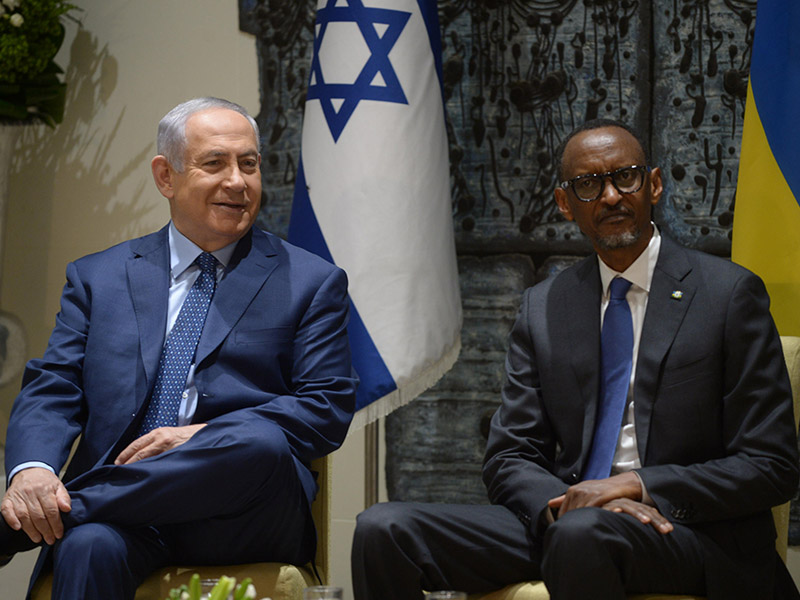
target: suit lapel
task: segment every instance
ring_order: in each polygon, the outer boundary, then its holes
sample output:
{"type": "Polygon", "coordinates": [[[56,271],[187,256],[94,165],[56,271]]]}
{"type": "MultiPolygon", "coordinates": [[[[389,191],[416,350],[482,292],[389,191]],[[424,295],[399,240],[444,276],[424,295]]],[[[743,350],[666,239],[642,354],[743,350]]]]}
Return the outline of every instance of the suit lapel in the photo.
{"type": "Polygon", "coordinates": [[[695,294],[696,287],[684,280],[692,269],[684,250],[666,237],[662,236],[661,248],[653,277],[641,336],[634,387],[635,417],[635,425],[639,454],[642,464],[646,464],[647,446],[650,422],[659,381],[661,367],[678,331],[695,294]]]}
{"type": "Polygon", "coordinates": [[[254,228],[251,234],[242,239],[236,249],[224,277],[219,283],[212,300],[198,346],[195,361],[198,366],[223,342],[278,264],[277,253],[266,235],[254,228]]]}
{"type": "MultiPolygon", "coordinates": [[[[133,249],[133,255],[127,262],[127,274],[131,296],[139,332],[141,356],[147,382],[146,389],[150,390],[157,374],[158,364],[165,336],[169,289],[169,251],[167,226],[158,232],[141,239],[133,249]]],[[[136,402],[139,406],[145,398],[136,398],[136,402]]]]}
{"type": "Polygon", "coordinates": [[[574,278],[562,290],[559,304],[564,309],[563,322],[569,323],[568,332],[568,346],[576,381],[580,390],[584,411],[582,438],[583,455],[587,455],[591,444],[598,405],[600,336],[600,307],[601,287],[597,257],[593,255],[577,266],[574,272],[574,278]]]}

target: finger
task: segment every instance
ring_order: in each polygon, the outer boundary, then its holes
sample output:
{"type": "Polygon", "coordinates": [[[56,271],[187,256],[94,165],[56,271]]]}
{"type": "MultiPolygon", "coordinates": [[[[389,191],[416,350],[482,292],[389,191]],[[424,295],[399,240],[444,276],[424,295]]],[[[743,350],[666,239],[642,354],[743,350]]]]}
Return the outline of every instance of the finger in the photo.
{"type": "Polygon", "coordinates": [[[12,528],[13,530],[18,531],[22,528],[22,524],[16,513],[13,503],[9,498],[5,498],[0,506],[0,513],[8,526],[12,528]]]}
{"type": "Polygon", "coordinates": [[[43,541],[44,537],[38,523],[42,520],[35,514],[35,510],[28,510],[31,508],[26,506],[24,510],[18,507],[17,513],[22,525],[22,531],[24,531],[33,542],[38,543],[43,541]]]}
{"type": "Polygon", "coordinates": [[[30,507],[31,525],[47,544],[53,544],[56,539],[56,532],[53,526],[53,521],[57,520],[60,525],[60,520],[59,513],[57,509],[54,496],[39,498],[34,499],[30,507]]]}
{"type": "Polygon", "coordinates": [[[57,498],[55,496],[48,498],[46,503],[43,504],[43,513],[48,525],[47,532],[44,536],[47,543],[50,544],[54,543],[56,539],[63,537],[63,524],[61,520],[61,511],[59,510],[57,498]]]}
{"type": "Polygon", "coordinates": [[[68,492],[63,484],[64,483],[59,482],[59,485],[56,491],[56,499],[58,507],[61,512],[71,512],[71,499],[68,492]]]}
{"type": "Polygon", "coordinates": [[[608,503],[602,507],[617,513],[626,513],[636,518],[644,524],[650,524],[658,531],[665,534],[671,532],[674,528],[671,522],[670,522],[655,508],[626,498],[624,499],[618,499],[608,503]]]}
{"type": "MultiPolygon", "coordinates": [[[[22,498],[17,498],[16,500],[8,499],[7,507],[9,513],[13,513],[15,523],[12,525],[10,518],[7,522],[14,530],[25,532],[34,542],[38,543],[42,540],[41,535],[33,523],[30,513],[29,506],[24,502],[22,498]]],[[[7,513],[4,512],[4,519],[7,513]]]]}
{"type": "Polygon", "coordinates": [[[154,456],[160,453],[159,447],[156,440],[153,440],[140,448],[129,456],[122,464],[129,465],[149,457],[154,456]]]}
{"type": "Polygon", "coordinates": [[[144,442],[149,434],[138,438],[132,442],[118,454],[114,462],[115,465],[127,464],[130,458],[137,452],[144,442]]]}
{"type": "Polygon", "coordinates": [[[650,514],[639,505],[631,503],[622,503],[622,505],[616,506],[614,508],[619,508],[619,512],[623,512],[635,517],[643,524],[651,524],[651,519],[650,514]]]}
{"type": "Polygon", "coordinates": [[[564,494],[548,501],[548,505],[551,510],[558,512],[554,512],[553,516],[557,519],[559,518],[569,510],[568,502],[568,498],[566,494],[564,494]]]}
{"type": "Polygon", "coordinates": [[[133,446],[140,440],[136,440],[125,447],[117,456],[114,460],[114,465],[124,465],[128,460],[136,452],[136,448],[133,446]]]}
{"type": "Polygon", "coordinates": [[[146,448],[142,449],[130,454],[126,457],[115,464],[122,465],[129,465],[134,463],[138,461],[147,456],[145,452],[146,448]]]}
{"type": "Polygon", "coordinates": [[[672,523],[661,515],[660,513],[656,512],[651,521],[652,524],[660,533],[667,534],[674,530],[674,527],[672,523]]]}
{"type": "Polygon", "coordinates": [[[674,528],[671,522],[668,521],[656,508],[636,502],[631,501],[629,504],[634,507],[635,515],[643,523],[650,524],[658,531],[665,534],[671,532],[674,528]]]}
{"type": "Polygon", "coordinates": [[[592,501],[596,497],[592,492],[591,488],[587,490],[587,485],[578,484],[569,488],[565,494],[564,499],[559,508],[559,517],[569,511],[587,506],[593,505],[592,501]]]}

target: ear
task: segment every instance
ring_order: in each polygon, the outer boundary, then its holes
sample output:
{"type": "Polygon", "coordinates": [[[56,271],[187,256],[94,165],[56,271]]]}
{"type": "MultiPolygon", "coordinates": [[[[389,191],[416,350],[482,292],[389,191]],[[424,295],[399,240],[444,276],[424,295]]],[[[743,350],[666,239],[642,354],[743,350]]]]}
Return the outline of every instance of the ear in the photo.
{"type": "Polygon", "coordinates": [[[171,165],[163,155],[156,155],[151,162],[151,169],[155,183],[161,194],[168,199],[172,199],[174,195],[173,182],[174,171],[171,165]]]}
{"type": "Polygon", "coordinates": [[[659,201],[663,191],[663,186],[660,168],[654,166],[650,173],[651,201],[651,205],[656,205],[659,201]]]}
{"type": "Polygon", "coordinates": [[[574,217],[568,202],[566,190],[557,186],[554,190],[554,196],[559,210],[566,220],[573,221],[574,217]]]}

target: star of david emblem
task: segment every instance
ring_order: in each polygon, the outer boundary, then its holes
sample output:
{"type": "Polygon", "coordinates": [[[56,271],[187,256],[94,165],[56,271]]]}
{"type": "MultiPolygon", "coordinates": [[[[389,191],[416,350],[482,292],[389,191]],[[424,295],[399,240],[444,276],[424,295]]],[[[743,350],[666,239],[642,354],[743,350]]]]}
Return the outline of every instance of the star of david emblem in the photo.
{"type": "Polygon", "coordinates": [[[327,4],[318,10],[313,56],[311,66],[310,82],[307,93],[307,100],[319,100],[327,123],[335,143],[340,136],[359,103],[364,100],[409,104],[389,57],[390,52],[399,38],[412,13],[389,9],[365,7],[362,0],[327,0],[327,4]],[[321,66],[320,55],[323,40],[331,23],[355,23],[371,54],[353,83],[327,83],[321,66]]]}

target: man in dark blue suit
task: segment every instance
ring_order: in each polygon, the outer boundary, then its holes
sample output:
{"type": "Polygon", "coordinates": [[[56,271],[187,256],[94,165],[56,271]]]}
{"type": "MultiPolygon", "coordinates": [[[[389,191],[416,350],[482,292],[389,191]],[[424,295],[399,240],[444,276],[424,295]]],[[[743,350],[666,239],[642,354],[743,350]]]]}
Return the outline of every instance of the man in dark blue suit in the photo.
{"type": "Polygon", "coordinates": [[[54,573],[53,598],[133,598],[138,584],[158,566],[171,563],[309,562],[317,542],[309,507],[317,489],[310,462],[336,449],[344,440],[354,409],[355,389],[346,334],[348,307],[346,275],[336,267],[253,226],[262,199],[258,126],[241,106],[219,99],[201,97],[177,106],[161,120],[152,172],[159,191],[170,201],[171,222],[160,231],[70,263],[55,328],[43,358],[29,362],[9,423],[6,452],[9,483],[0,511],[0,559],[7,563],[14,553],[46,543],[33,577],[51,562],[54,573]],[[176,360],[167,349],[189,330],[198,332],[186,357],[175,398],[164,400],[176,360]],[[204,309],[195,309],[197,295],[204,284],[207,290],[204,309]],[[58,477],[79,437],[62,482],[58,477]]]}

